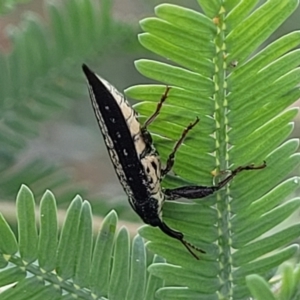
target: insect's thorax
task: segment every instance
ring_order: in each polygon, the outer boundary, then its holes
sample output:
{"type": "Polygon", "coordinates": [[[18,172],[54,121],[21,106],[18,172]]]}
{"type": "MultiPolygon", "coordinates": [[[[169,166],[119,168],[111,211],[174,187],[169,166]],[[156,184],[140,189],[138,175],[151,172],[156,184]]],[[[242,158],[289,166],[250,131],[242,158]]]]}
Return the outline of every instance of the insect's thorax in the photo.
{"type": "Polygon", "coordinates": [[[137,186],[140,185],[140,189],[145,189],[147,195],[146,197],[140,196],[144,194],[140,192],[129,194],[129,202],[145,223],[156,226],[162,218],[161,216],[164,199],[164,195],[161,189],[161,182],[162,178],[161,173],[161,161],[158,153],[153,145],[150,133],[146,130],[142,129],[135,114],[135,119],[127,124],[132,136],[138,160],[140,161],[141,167],[140,179],[142,179],[142,182],[136,182],[137,186]]]}
{"type": "Polygon", "coordinates": [[[147,190],[147,194],[148,194],[146,199],[140,199],[139,195],[135,195],[129,200],[135,211],[137,212],[144,222],[153,226],[157,226],[162,219],[162,208],[164,200],[164,195],[161,189],[161,166],[160,159],[156,151],[148,154],[141,158],[141,163],[143,167],[144,172],[146,176],[146,181],[144,185],[147,190]]]}

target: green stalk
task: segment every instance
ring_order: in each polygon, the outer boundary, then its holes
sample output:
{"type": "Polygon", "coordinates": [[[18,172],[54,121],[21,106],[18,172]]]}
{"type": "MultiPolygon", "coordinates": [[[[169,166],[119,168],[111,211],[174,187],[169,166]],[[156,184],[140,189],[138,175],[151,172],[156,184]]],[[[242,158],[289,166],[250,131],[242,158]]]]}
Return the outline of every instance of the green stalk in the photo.
{"type": "MultiPolygon", "coordinates": [[[[226,97],[227,90],[226,73],[226,53],[225,35],[226,25],[224,21],[225,17],[225,8],[221,6],[218,16],[214,20],[218,28],[217,34],[215,39],[216,55],[214,59],[215,67],[215,74],[213,78],[215,85],[215,92],[214,96],[215,106],[215,115],[216,129],[215,133],[216,145],[216,150],[215,154],[217,171],[227,170],[229,167],[229,162],[228,151],[229,147],[228,140],[228,121],[227,117],[228,109],[228,103],[226,97]]],[[[220,272],[219,276],[221,285],[219,297],[221,299],[230,299],[233,293],[231,253],[230,241],[231,237],[231,231],[230,220],[231,216],[230,211],[230,203],[229,190],[228,186],[226,190],[219,191],[216,195],[217,204],[216,205],[218,217],[217,225],[219,229],[218,239],[219,253],[219,262],[220,272]]]]}

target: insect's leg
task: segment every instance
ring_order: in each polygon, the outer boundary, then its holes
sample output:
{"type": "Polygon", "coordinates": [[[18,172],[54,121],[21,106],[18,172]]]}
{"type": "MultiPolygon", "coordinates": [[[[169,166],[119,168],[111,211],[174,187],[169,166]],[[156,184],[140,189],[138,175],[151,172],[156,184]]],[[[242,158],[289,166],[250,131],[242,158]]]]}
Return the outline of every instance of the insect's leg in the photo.
{"type": "Polygon", "coordinates": [[[249,165],[245,166],[241,166],[236,168],[236,169],[231,172],[231,174],[217,185],[218,189],[220,189],[223,187],[230,181],[239,173],[245,170],[259,170],[264,169],[267,165],[265,160],[261,165],[255,167],[254,164],[249,165]]]}
{"type": "Polygon", "coordinates": [[[156,118],[159,114],[161,109],[164,102],[167,98],[169,92],[171,88],[172,87],[167,86],[165,91],[157,105],[156,109],[152,115],[146,120],[142,127],[142,129],[146,129],[156,118]]]}
{"type": "Polygon", "coordinates": [[[265,160],[263,164],[256,167],[253,164],[245,166],[241,166],[232,171],[230,175],[220,182],[215,186],[209,186],[211,187],[203,186],[185,186],[173,189],[168,189],[164,190],[165,198],[168,200],[174,200],[180,198],[192,199],[201,198],[205,197],[212,194],[223,187],[230,181],[239,173],[245,170],[258,170],[263,169],[267,166],[265,160]]]}
{"type": "Polygon", "coordinates": [[[199,257],[190,249],[196,249],[194,250],[198,251],[202,253],[204,253],[206,252],[184,240],[184,236],[183,233],[174,230],[167,226],[166,223],[162,222],[159,223],[158,226],[164,233],[173,238],[177,239],[183,244],[193,257],[195,257],[198,261],[199,259],[199,257]]]}
{"type": "Polygon", "coordinates": [[[187,126],[182,133],[180,138],[176,143],[174,146],[172,151],[168,158],[166,163],[166,167],[163,169],[162,170],[162,176],[165,176],[172,168],[174,164],[175,159],[175,155],[177,151],[183,142],[186,136],[191,129],[199,122],[199,118],[197,117],[195,121],[187,126]]]}

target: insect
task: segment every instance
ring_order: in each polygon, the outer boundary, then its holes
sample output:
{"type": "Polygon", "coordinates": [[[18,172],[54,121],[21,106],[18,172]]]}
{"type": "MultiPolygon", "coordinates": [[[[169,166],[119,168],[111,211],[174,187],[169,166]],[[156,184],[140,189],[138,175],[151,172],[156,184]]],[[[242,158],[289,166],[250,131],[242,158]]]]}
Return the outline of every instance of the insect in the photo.
{"type": "Polygon", "coordinates": [[[225,179],[215,186],[185,186],[173,189],[162,189],[161,182],[165,175],[170,172],[174,164],[176,153],[189,131],[199,122],[198,118],[187,126],[174,146],[172,151],[167,159],[166,166],[162,167],[159,155],[153,144],[151,135],[147,128],[158,116],[162,106],[168,95],[170,87],[167,87],[165,92],[158,103],[155,111],[146,121],[143,125],[140,124],[137,113],[130,105],[125,98],[116,88],[93,72],[85,65],[83,65],[83,70],[87,78],[89,92],[93,108],[107,148],[109,155],[121,184],[128,197],[129,202],[133,209],[141,218],[145,223],[155,227],[159,227],[167,235],[180,241],[196,259],[200,258],[191,250],[194,249],[205,254],[205,252],[186,241],[182,232],[177,231],[171,228],[163,221],[162,214],[162,208],[165,200],[174,200],[180,198],[192,199],[205,197],[224,187],[227,183],[241,171],[263,169],[266,165],[266,163],[256,167],[252,165],[237,168],[230,173],[225,179]]]}

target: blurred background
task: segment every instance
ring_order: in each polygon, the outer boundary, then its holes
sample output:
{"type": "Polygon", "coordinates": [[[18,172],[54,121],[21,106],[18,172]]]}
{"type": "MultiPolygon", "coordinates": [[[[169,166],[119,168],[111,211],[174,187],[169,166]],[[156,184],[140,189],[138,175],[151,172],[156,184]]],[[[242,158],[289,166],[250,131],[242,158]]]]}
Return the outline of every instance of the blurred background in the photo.
{"type": "MultiPolygon", "coordinates": [[[[125,195],[118,181],[105,148],[102,137],[91,106],[81,68],[81,63],[86,63],[92,69],[110,82],[121,91],[132,85],[150,82],[135,70],[134,61],[141,58],[158,58],[138,45],[137,35],[140,31],[139,20],[149,16],[154,16],[154,7],[161,3],[172,3],[200,10],[196,0],[175,1],[141,0],[101,0],[87,1],[83,0],[45,1],[38,0],[28,1],[4,1],[0,6],[0,102],[1,108],[0,137],[0,170],[1,174],[0,187],[0,210],[12,221],[15,217],[14,200],[22,183],[28,185],[34,193],[38,203],[46,189],[50,189],[55,195],[61,209],[67,206],[75,195],[79,194],[92,202],[94,213],[103,216],[113,209],[117,211],[121,219],[141,223],[138,217],[132,212],[125,195]]],[[[299,29],[300,12],[299,8],[270,38],[266,44],[287,33],[299,29]]],[[[298,115],[292,137],[300,137],[300,115],[298,115]]],[[[299,106],[299,101],[294,106],[299,106]]],[[[299,169],[294,172],[299,174],[299,169]]]]}

